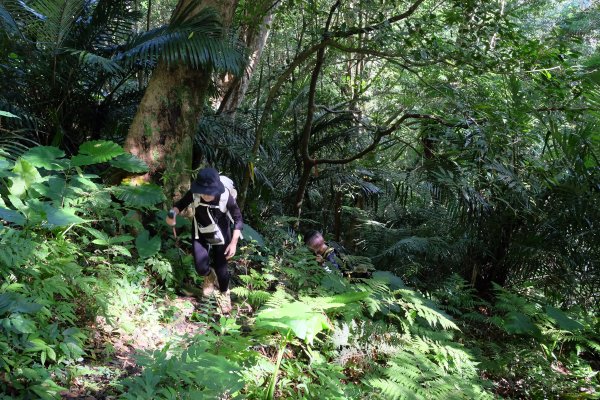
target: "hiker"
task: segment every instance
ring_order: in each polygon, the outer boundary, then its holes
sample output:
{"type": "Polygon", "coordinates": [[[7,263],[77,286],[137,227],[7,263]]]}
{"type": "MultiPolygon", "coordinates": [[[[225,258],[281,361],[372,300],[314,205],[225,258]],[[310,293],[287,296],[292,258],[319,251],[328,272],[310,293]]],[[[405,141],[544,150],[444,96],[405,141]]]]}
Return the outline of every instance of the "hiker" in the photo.
{"type": "Polygon", "coordinates": [[[311,231],[305,235],[305,243],[312,251],[316,256],[317,262],[322,265],[327,272],[336,272],[341,274],[348,278],[371,278],[373,267],[367,257],[352,256],[341,254],[335,247],[327,245],[321,232],[317,231],[311,231]]]}
{"type": "Polygon", "coordinates": [[[197,178],[191,185],[190,189],[174,206],[167,216],[166,221],[168,225],[176,225],[176,215],[191,204],[194,208],[192,242],[196,273],[204,277],[203,288],[203,295],[207,297],[214,293],[216,283],[221,295],[217,299],[222,313],[227,314],[232,310],[229,288],[230,275],[227,266],[227,261],[236,254],[237,245],[243,226],[243,219],[235,198],[235,190],[233,184],[229,178],[221,177],[216,169],[210,168],[204,168],[198,172],[197,178]],[[209,255],[212,249],[213,256],[213,267],[209,267],[209,255]],[[230,189],[224,185],[222,180],[230,183],[230,189]],[[234,226],[232,231],[230,225],[230,219],[234,226]]]}
{"type": "Polygon", "coordinates": [[[342,273],[342,269],[341,267],[342,261],[334,248],[327,245],[321,232],[317,231],[311,231],[305,235],[305,243],[312,251],[316,256],[317,262],[323,266],[327,272],[338,271],[336,272],[342,273]],[[330,264],[333,269],[333,271],[329,266],[330,264]]]}

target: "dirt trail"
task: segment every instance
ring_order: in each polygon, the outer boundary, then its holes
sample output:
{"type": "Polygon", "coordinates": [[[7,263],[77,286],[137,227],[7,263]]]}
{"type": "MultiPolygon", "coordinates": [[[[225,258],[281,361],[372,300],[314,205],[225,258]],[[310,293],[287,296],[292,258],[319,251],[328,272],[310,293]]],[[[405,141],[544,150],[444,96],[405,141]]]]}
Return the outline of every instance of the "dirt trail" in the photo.
{"type": "Polygon", "coordinates": [[[168,342],[187,334],[191,336],[203,333],[206,328],[204,324],[193,321],[194,312],[201,312],[199,302],[195,297],[181,296],[169,301],[166,305],[173,312],[168,321],[140,327],[130,333],[118,332],[113,330],[100,316],[97,320],[96,330],[93,334],[91,346],[87,350],[88,356],[80,365],[68,391],[61,393],[62,399],[99,400],[107,400],[116,399],[121,392],[117,383],[124,378],[139,373],[140,369],[135,360],[136,353],[160,349],[168,342]]]}

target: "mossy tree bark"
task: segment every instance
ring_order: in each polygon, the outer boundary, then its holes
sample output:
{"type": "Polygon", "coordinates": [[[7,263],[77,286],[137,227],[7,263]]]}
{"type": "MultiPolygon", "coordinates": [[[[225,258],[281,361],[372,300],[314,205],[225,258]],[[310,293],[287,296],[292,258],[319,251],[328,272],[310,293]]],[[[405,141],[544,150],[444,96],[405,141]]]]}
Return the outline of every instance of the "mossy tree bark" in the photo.
{"type": "MultiPolygon", "coordinates": [[[[144,181],[157,183],[163,187],[167,197],[176,198],[189,187],[193,155],[193,142],[197,124],[206,100],[207,91],[211,77],[211,71],[209,65],[202,69],[197,69],[181,64],[168,66],[165,62],[160,61],[151,78],[128,133],[125,143],[126,150],[144,160],[149,165],[149,172],[142,177],[144,181]]],[[[230,25],[234,10],[237,5],[237,0],[205,0],[200,3],[189,16],[191,17],[207,7],[215,9],[221,17],[222,23],[226,28],[230,25]]],[[[191,0],[180,0],[173,14],[173,18],[189,4],[191,0]]]]}

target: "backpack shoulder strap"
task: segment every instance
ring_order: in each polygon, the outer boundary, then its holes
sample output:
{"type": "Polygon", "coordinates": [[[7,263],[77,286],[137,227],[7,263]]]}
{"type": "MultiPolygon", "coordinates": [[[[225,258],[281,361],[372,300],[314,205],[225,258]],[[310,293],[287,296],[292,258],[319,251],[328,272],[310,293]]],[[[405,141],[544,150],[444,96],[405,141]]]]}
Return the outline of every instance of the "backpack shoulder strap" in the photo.
{"type": "Polygon", "coordinates": [[[221,212],[226,213],[227,211],[227,203],[229,199],[230,194],[229,190],[226,186],[224,191],[220,196],[218,208],[219,208],[221,212]]]}
{"type": "Polygon", "coordinates": [[[226,205],[227,207],[228,196],[227,189],[221,196],[219,200],[219,204],[217,205],[216,205],[205,203],[199,195],[194,194],[194,202],[193,200],[194,207],[201,206],[209,208],[216,209],[218,208],[221,212],[225,213],[227,210],[226,205]]]}

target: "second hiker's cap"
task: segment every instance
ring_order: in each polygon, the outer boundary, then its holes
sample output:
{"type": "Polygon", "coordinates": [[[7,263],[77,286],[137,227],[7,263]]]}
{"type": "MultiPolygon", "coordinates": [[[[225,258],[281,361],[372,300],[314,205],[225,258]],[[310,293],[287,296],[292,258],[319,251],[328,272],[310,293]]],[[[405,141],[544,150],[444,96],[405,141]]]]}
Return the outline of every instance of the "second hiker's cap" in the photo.
{"type": "Polygon", "coordinates": [[[220,180],[219,174],[217,170],[213,168],[204,168],[198,172],[197,177],[191,186],[192,193],[196,193],[210,195],[217,197],[221,195],[225,190],[225,188],[223,184],[220,180]]]}

